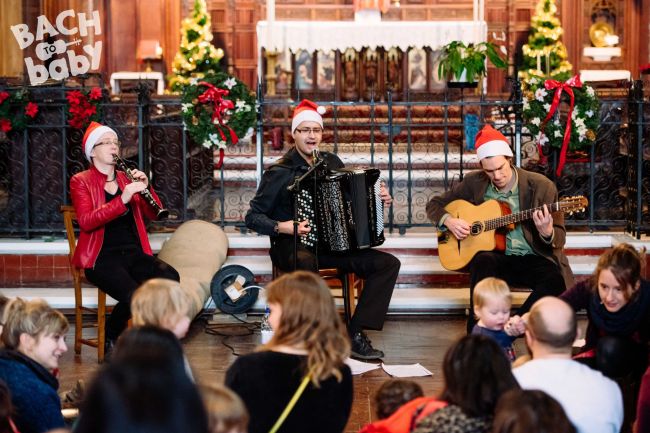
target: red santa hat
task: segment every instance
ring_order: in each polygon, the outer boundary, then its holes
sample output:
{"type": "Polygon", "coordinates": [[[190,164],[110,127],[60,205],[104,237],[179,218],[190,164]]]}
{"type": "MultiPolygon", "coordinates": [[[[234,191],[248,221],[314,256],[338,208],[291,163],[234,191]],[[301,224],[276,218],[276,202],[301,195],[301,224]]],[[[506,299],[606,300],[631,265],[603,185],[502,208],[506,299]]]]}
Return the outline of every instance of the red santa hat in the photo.
{"type": "Polygon", "coordinates": [[[304,121],[312,121],[320,124],[321,128],[323,127],[323,122],[322,115],[326,113],[326,109],[307,99],[303,99],[294,110],[291,132],[294,133],[296,128],[304,121]]]}
{"type": "Polygon", "coordinates": [[[117,137],[117,133],[112,129],[106,126],[94,121],[93,120],[87,128],[83,137],[82,143],[85,155],[89,162],[91,159],[91,152],[94,146],[97,142],[101,136],[108,132],[114,133],[117,137]]]}
{"type": "Polygon", "coordinates": [[[502,155],[501,156],[513,157],[513,153],[505,136],[500,132],[496,130],[490,125],[485,125],[483,129],[476,134],[475,145],[479,160],[490,157],[502,155]]]}

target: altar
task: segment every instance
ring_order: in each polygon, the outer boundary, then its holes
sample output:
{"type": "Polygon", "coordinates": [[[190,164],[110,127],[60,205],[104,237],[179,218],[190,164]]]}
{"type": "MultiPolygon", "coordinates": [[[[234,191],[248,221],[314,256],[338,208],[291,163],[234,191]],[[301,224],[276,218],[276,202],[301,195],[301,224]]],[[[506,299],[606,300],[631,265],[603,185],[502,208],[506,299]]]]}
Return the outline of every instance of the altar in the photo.
{"type": "Polygon", "coordinates": [[[444,88],[444,81],[437,76],[437,54],[441,47],[456,39],[469,43],[479,43],[487,40],[487,23],[480,19],[461,21],[281,21],[270,20],[258,22],[256,30],[258,43],[258,76],[266,78],[266,96],[295,96],[297,92],[305,97],[320,99],[351,100],[384,98],[386,90],[391,89],[394,99],[398,100],[405,94],[430,93],[444,88]]]}

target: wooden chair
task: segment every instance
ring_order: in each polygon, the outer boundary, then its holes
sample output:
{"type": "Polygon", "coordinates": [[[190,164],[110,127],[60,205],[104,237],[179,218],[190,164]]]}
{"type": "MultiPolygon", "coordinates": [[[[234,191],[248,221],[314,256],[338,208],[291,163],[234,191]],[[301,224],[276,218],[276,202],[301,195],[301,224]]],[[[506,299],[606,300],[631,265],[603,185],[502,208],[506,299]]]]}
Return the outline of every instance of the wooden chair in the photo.
{"type": "Polygon", "coordinates": [[[86,345],[97,348],[97,352],[98,362],[102,362],[104,358],[105,328],[105,318],[107,310],[106,303],[106,293],[98,288],[97,308],[83,306],[82,283],[88,283],[84,275],[83,269],[76,267],[72,261],[76,246],[76,237],[74,229],[74,224],[76,221],[76,213],[73,207],[68,205],[63,205],[60,209],[63,215],[64,223],[69,244],[69,263],[74,285],[75,297],[75,333],[74,348],[76,354],[80,354],[82,345],[86,345]],[[97,328],[97,336],[94,338],[84,338],[83,333],[83,328],[97,328]],[[84,323],[83,318],[83,312],[91,313],[96,316],[96,321],[92,321],[84,323]]]}
{"type": "MultiPolygon", "coordinates": [[[[323,268],[319,270],[319,274],[327,283],[331,289],[341,289],[344,307],[343,311],[346,324],[349,324],[354,312],[356,304],[355,297],[359,297],[364,287],[365,281],[352,272],[347,273],[339,271],[337,268],[323,268]]],[[[285,273],[273,264],[272,273],[273,280],[285,273]]]]}

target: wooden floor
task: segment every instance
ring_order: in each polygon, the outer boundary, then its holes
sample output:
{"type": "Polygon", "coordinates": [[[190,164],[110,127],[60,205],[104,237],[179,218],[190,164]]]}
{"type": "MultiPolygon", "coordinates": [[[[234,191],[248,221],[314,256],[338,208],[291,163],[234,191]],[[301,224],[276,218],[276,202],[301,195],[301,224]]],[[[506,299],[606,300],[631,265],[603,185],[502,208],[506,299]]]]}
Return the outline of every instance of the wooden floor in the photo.
{"type": "MultiPolygon", "coordinates": [[[[434,395],[442,389],[441,363],[445,352],[453,341],[465,333],[465,318],[460,316],[440,316],[427,318],[409,317],[403,318],[389,317],[382,332],[367,332],[374,346],[387,354],[383,360],[387,364],[408,364],[419,363],[434,373],[432,377],[412,378],[423,387],[425,394],[434,395]]],[[[252,333],[244,327],[233,327],[216,329],[219,333],[234,335],[226,337],[207,333],[206,330],[214,329],[203,319],[198,319],[192,325],[187,337],[183,340],[184,348],[197,380],[203,382],[222,383],[225,372],[236,356],[224,343],[230,345],[236,354],[250,353],[260,341],[259,331],[252,333]]],[[[372,396],[381,383],[389,377],[383,370],[375,370],[354,378],[354,400],[352,413],[345,432],[357,432],[360,427],[371,421],[374,411],[371,405],[372,396]]],[[[75,356],[72,344],[74,334],[71,329],[67,339],[71,346],[61,361],[60,390],[70,389],[78,379],[91,380],[93,374],[98,367],[95,349],[83,346],[81,356],[75,356]]],[[[521,354],[525,352],[522,339],[516,341],[517,352],[521,354]]],[[[253,316],[250,321],[260,320],[253,316]]]]}

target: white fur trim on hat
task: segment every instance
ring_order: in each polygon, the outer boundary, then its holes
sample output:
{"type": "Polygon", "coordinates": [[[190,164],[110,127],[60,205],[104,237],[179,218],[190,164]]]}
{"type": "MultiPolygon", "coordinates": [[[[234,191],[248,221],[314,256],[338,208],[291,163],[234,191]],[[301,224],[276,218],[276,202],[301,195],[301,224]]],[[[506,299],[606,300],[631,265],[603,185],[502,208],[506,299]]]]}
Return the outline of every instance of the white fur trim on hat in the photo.
{"type": "Polygon", "coordinates": [[[508,143],[502,140],[494,140],[483,143],[477,148],[477,155],[480,161],[485,158],[502,155],[502,156],[513,157],[513,154],[508,143]]]}
{"type": "Polygon", "coordinates": [[[109,127],[102,125],[103,126],[96,127],[88,136],[84,144],[84,149],[85,155],[88,161],[91,161],[91,152],[94,146],[102,135],[109,132],[113,133],[117,137],[117,133],[109,127]]]}
{"type": "Polygon", "coordinates": [[[323,120],[321,114],[324,114],[325,110],[324,107],[319,106],[318,111],[307,109],[301,111],[293,117],[292,124],[292,128],[291,130],[293,134],[296,128],[304,121],[312,121],[318,123],[322,129],[323,125],[323,120]]]}

